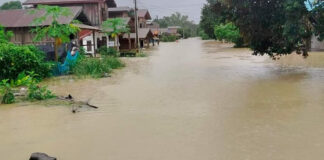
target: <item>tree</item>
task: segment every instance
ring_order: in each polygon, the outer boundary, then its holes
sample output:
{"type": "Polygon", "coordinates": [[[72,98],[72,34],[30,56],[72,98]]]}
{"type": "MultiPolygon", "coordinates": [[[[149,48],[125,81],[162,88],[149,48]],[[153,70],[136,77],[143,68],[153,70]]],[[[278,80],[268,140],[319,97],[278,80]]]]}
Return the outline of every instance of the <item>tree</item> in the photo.
{"type": "MultiPolygon", "coordinates": [[[[324,5],[322,0],[244,0],[208,0],[210,7],[216,7],[217,9],[209,13],[215,12],[216,16],[219,12],[226,22],[232,22],[239,28],[241,36],[243,36],[244,40],[254,52],[254,55],[269,55],[274,58],[278,57],[282,55],[290,54],[295,51],[299,54],[303,54],[304,58],[308,56],[308,49],[310,45],[309,43],[312,35],[315,34],[319,40],[324,40],[324,5]],[[220,6],[226,6],[224,7],[218,7],[220,6]]],[[[204,20],[207,15],[203,13],[201,26],[203,26],[204,20]]]]}
{"type": "Polygon", "coordinates": [[[119,50],[119,44],[118,46],[119,39],[119,35],[121,35],[123,33],[129,33],[130,30],[124,19],[118,18],[111,18],[113,19],[108,19],[102,23],[102,27],[104,32],[109,36],[110,36],[115,39],[115,49],[116,47],[118,52],[119,50]]]}
{"type": "Polygon", "coordinates": [[[74,21],[70,24],[60,24],[58,20],[58,18],[62,17],[69,17],[71,14],[71,10],[70,12],[69,8],[65,8],[57,6],[53,6],[39,5],[37,9],[33,10],[32,9],[32,14],[35,14],[41,12],[45,12],[44,16],[39,17],[34,19],[33,23],[38,26],[34,29],[32,29],[32,32],[36,33],[36,35],[34,39],[34,41],[39,41],[48,36],[49,37],[53,38],[55,40],[54,44],[55,56],[55,60],[58,61],[58,47],[63,43],[71,42],[70,41],[70,35],[74,35],[80,31],[80,28],[72,24],[75,23],[79,23],[76,21],[74,21]],[[48,26],[43,26],[43,24],[47,19],[51,19],[51,24],[48,26]]]}
{"type": "MultiPolygon", "coordinates": [[[[206,34],[201,34],[204,36],[208,35],[210,37],[208,38],[216,39],[214,32],[214,27],[217,25],[223,24],[227,23],[230,18],[232,14],[231,14],[229,6],[222,2],[224,1],[221,0],[207,0],[207,4],[205,4],[202,10],[201,20],[200,22],[200,26],[201,30],[206,34]]],[[[209,39],[205,37],[204,37],[204,39],[209,39]]]]}
{"type": "Polygon", "coordinates": [[[238,28],[232,23],[226,23],[228,24],[223,25],[225,24],[216,25],[214,29],[215,35],[215,37],[219,40],[226,40],[226,41],[235,43],[235,47],[242,47],[243,43],[243,41],[238,28]]]}
{"type": "Polygon", "coordinates": [[[17,9],[22,9],[22,5],[20,1],[10,1],[12,2],[8,2],[4,3],[1,7],[0,5],[0,10],[4,10],[17,9]]]}
{"type": "Polygon", "coordinates": [[[180,34],[186,38],[191,37],[197,36],[198,32],[198,25],[194,23],[195,22],[189,20],[189,17],[178,12],[176,12],[170,16],[166,16],[161,19],[154,19],[154,22],[158,23],[162,28],[166,28],[170,26],[179,26],[183,29],[179,30],[179,32],[180,34]]]}
{"type": "Polygon", "coordinates": [[[4,27],[0,25],[0,43],[8,43],[9,42],[11,37],[13,36],[13,32],[9,31],[6,32],[4,27]]]}

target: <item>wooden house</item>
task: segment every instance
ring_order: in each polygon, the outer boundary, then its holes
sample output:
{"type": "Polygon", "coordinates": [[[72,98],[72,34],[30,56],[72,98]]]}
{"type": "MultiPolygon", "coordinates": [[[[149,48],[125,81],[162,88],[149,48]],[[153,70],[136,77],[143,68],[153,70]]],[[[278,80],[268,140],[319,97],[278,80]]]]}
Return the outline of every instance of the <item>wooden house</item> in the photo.
{"type": "MultiPolygon", "coordinates": [[[[101,25],[103,21],[107,20],[109,16],[108,8],[117,6],[115,0],[28,0],[22,4],[27,5],[29,5],[33,7],[37,7],[39,5],[52,5],[64,7],[80,7],[82,8],[82,12],[89,21],[89,25],[100,28],[101,25]]],[[[82,35],[81,34],[82,39],[80,39],[79,44],[84,47],[87,53],[91,54],[95,56],[96,50],[101,47],[104,46],[108,47],[109,43],[109,37],[105,34],[98,30],[96,32],[92,32],[89,30],[85,30],[81,31],[82,35]]]]}
{"type": "MultiPolygon", "coordinates": [[[[109,8],[109,18],[123,18],[127,17],[129,18],[129,22],[128,22],[131,32],[131,33],[120,36],[120,48],[123,50],[136,48],[135,39],[136,41],[135,26],[135,20],[134,9],[133,9],[129,7],[116,7],[114,8],[109,8]]],[[[153,40],[154,36],[150,28],[147,27],[147,21],[151,19],[151,17],[147,9],[139,9],[138,12],[139,29],[139,33],[140,47],[142,48],[146,48],[150,46],[150,44],[153,40]]]]}
{"type": "MultiPolygon", "coordinates": [[[[17,10],[8,10],[0,11],[0,24],[5,27],[6,31],[12,31],[14,34],[10,41],[18,45],[24,45],[33,44],[38,46],[47,53],[54,52],[54,49],[53,45],[54,41],[52,38],[45,38],[41,41],[35,43],[33,40],[36,34],[31,32],[32,29],[36,27],[36,25],[32,23],[34,19],[42,16],[46,13],[43,11],[38,12],[38,14],[30,14],[32,9],[19,9],[17,10]]],[[[59,24],[70,24],[76,19],[84,24],[77,24],[81,30],[88,30],[92,32],[98,31],[99,28],[87,25],[85,24],[90,24],[90,22],[82,11],[82,7],[68,7],[72,14],[67,17],[62,16],[58,18],[59,24]]],[[[52,20],[50,18],[40,25],[45,26],[50,25],[52,20]]],[[[75,36],[70,38],[77,40],[81,36],[80,33],[75,36]]],[[[60,54],[63,54],[64,50],[63,45],[59,51],[60,54]]]]}

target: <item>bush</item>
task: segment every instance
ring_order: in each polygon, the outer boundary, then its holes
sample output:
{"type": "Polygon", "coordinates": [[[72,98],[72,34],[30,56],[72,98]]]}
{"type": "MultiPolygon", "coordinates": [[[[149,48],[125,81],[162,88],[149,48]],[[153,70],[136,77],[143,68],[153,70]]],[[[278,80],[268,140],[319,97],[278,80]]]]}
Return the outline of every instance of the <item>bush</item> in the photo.
{"type": "Polygon", "coordinates": [[[1,103],[4,104],[11,104],[15,102],[15,97],[13,93],[11,85],[7,82],[9,82],[9,80],[2,80],[0,83],[0,87],[1,91],[0,89],[1,92],[0,93],[3,95],[1,103]]]}
{"type": "Polygon", "coordinates": [[[53,63],[45,62],[44,59],[44,53],[39,50],[34,46],[17,46],[11,43],[0,43],[0,80],[5,79],[16,79],[19,73],[26,72],[34,72],[37,76],[37,78],[44,78],[50,76],[52,71],[53,63]]]}
{"type": "Polygon", "coordinates": [[[161,40],[163,42],[174,42],[178,39],[177,36],[173,35],[162,35],[161,40]]]}
{"type": "Polygon", "coordinates": [[[232,23],[228,23],[224,25],[223,24],[217,25],[215,26],[214,30],[216,38],[216,39],[221,40],[226,40],[227,42],[231,42],[235,43],[235,47],[241,47],[243,44],[243,39],[240,34],[239,29],[232,23]]]}
{"type": "Polygon", "coordinates": [[[112,69],[116,69],[122,67],[123,67],[123,63],[118,59],[114,57],[105,57],[101,59],[93,58],[84,58],[80,59],[72,69],[72,73],[76,74],[78,76],[90,76],[94,78],[99,78],[104,77],[104,76],[112,71],[112,69]]]}
{"type": "Polygon", "coordinates": [[[28,99],[31,100],[43,100],[50,99],[56,97],[50,90],[48,90],[46,86],[42,87],[38,86],[38,84],[36,83],[31,83],[33,84],[29,85],[28,92],[28,99]]]}
{"type": "Polygon", "coordinates": [[[106,56],[110,56],[117,57],[118,55],[118,51],[114,48],[109,48],[105,46],[103,46],[99,48],[99,51],[100,55],[106,56]]]}
{"type": "Polygon", "coordinates": [[[203,40],[210,40],[211,39],[205,32],[201,30],[199,33],[199,35],[202,39],[203,40]]]}

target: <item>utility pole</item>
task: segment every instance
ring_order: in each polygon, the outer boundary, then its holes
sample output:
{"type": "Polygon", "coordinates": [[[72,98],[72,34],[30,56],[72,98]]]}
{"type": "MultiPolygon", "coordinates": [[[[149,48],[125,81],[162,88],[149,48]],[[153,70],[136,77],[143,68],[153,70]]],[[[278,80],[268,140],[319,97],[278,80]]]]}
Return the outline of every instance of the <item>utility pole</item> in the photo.
{"type": "Polygon", "coordinates": [[[139,27],[138,22],[138,11],[137,4],[137,0],[134,0],[135,6],[135,26],[136,38],[135,43],[136,41],[136,48],[139,49],[140,48],[139,46],[139,42],[138,29],[138,25],[139,27]]]}

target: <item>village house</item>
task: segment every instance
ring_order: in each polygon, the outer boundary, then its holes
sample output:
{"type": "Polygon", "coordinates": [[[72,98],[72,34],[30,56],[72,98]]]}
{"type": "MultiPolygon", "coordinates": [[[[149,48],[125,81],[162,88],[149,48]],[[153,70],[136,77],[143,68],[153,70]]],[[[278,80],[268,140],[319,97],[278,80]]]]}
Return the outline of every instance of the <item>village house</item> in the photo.
{"type": "Polygon", "coordinates": [[[181,29],[181,27],[179,26],[170,26],[167,28],[161,28],[160,30],[160,34],[163,35],[171,35],[176,36],[180,38],[181,36],[179,33],[179,29],[181,29]]]}
{"type": "MultiPolygon", "coordinates": [[[[108,7],[117,7],[115,0],[27,0],[23,5],[28,5],[34,8],[40,5],[54,5],[64,7],[81,7],[83,15],[88,19],[89,23],[87,24],[95,27],[100,29],[102,22],[106,20],[109,16],[108,7]]],[[[84,47],[87,53],[91,54],[95,56],[96,50],[102,46],[109,46],[109,38],[106,34],[102,33],[99,29],[97,30],[82,29],[80,33],[79,40],[79,45],[84,47]]]]}
{"type": "MultiPolygon", "coordinates": [[[[117,7],[113,8],[109,8],[109,18],[124,18],[122,19],[129,18],[127,22],[130,28],[131,33],[127,33],[120,36],[120,49],[125,50],[130,50],[136,48],[136,43],[135,22],[134,9],[133,9],[129,7],[117,7]]],[[[140,46],[141,48],[148,47],[150,46],[150,42],[152,41],[154,36],[150,28],[147,28],[147,21],[151,19],[151,17],[147,9],[139,9],[138,12],[138,18],[139,24],[138,35],[140,46]]]]}
{"type": "MultiPolygon", "coordinates": [[[[35,33],[32,33],[31,30],[37,26],[33,22],[34,19],[42,16],[46,13],[43,11],[38,12],[38,14],[30,14],[31,9],[18,9],[16,10],[8,10],[0,11],[0,24],[5,27],[6,31],[12,31],[14,34],[10,41],[18,45],[24,45],[33,44],[37,45],[44,51],[50,55],[49,53],[54,52],[54,45],[53,47],[54,40],[51,38],[46,38],[39,42],[34,42],[35,33]]],[[[76,24],[82,31],[87,30],[93,32],[100,30],[96,27],[90,26],[90,22],[86,16],[82,11],[82,7],[73,6],[75,7],[68,7],[72,14],[67,17],[61,17],[58,19],[59,23],[64,24],[70,24],[76,19],[84,24],[76,24]]],[[[51,19],[49,19],[42,24],[42,26],[46,26],[51,24],[51,19]]],[[[64,50],[63,45],[59,50],[59,54],[63,54],[64,50]]],[[[73,39],[79,39],[82,35],[80,33],[73,39]]]]}

